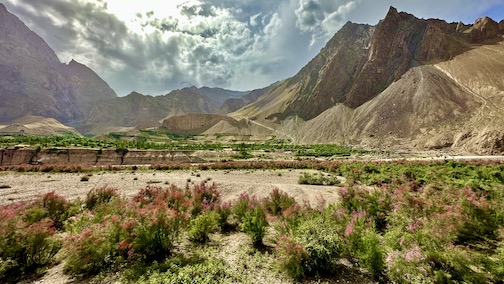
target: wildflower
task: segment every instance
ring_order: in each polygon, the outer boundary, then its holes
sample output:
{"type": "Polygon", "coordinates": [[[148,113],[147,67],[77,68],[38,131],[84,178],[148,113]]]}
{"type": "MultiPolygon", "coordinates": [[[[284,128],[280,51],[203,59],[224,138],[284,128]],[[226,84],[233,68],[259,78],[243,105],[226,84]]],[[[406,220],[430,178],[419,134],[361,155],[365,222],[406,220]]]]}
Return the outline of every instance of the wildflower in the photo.
{"type": "Polygon", "coordinates": [[[409,224],[406,228],[407,228],[407,230],[411,231],[415,231],[419,226],[420,228],[421,222],[418,220],[420,219],[414,218],[413,222],[409,224]]]}
{"type": "Polygon", "coordinates": [[[353,222],[349,222],[351,223],[347,224],[344,234],[345,237],[347,237],[353,234],[355,231],[354,223],[353,222]]]}
{"type": "Polygon", "coordinates": [[[393,251],[389,253],[388,253],[385,261],[389,267],[392,266],[396,259],[400,257],[400,253],[397,251],[393,251]]]}
{"type": "Polygon", "coordinates": [[[409,262],[420,262],[425,259],[425,257],[422,253],[420,247],[417,245],[415,245],[405,253],[404,259],[409,262]]]}
{"type": "Polygon", "coordinates": [[[347,187],[341,187],[340,189],[339,187],[339,192],[341,197],[344,199],[348,199],[349,197],[349,191],[347,187]]]}

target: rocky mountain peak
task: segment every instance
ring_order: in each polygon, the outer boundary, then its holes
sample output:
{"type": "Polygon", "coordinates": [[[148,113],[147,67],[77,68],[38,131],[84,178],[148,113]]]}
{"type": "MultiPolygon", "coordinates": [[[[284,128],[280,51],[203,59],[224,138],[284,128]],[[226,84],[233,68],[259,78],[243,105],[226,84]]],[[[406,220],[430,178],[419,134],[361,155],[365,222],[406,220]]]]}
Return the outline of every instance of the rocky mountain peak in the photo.
{"type": "MultiPolygon", "coordinates": [[[[43,39],[33,32],[18,18],[9,12],[4,5],[0,3],[0,45],[3,50],[8,49],[10,53],[15,54],[18,56],[30,57],[44,60],[45,61],[50,64],[55,65],[59,64],[60,62],[54,51],[51,49],[43,39]]],[[[0,55],[2,55],[2,50],[0,50],[0,55]]]]}
{"type": "Polygon", "coordinates": [[[469,32],[470,34],[470,38],[471,42],[475,43],[479,43],[485,41],[485,40],[494,38],[501,34],[502,34],[499,24],[489,17],[485,16],[477,19],[472,27],[469,32]]]}
{"type": "Polygon", "coordinates": [[[351,109],[356,109],[374,98],[399,79],[412,68],[450,60],[470,49],[470,34],[479,35],[484,39],[495,36],[500,30],[497,23],[487,17],[477,21],[474,26],[461,23],[450,23],[437,19],[420,19],[411,14],[399,11],[394,7],[390,7],[385,17],[375,26],[346,23],[325,46],[318,55],[314,58],[293,77],[286,80],[282,86],[271,90],[256,106],[268,121],[283,120],[296,115],[305,120],[312,119],[331,107],[341,103],[351,109]],[[273,104],[279,94],[285,94],[285,102],[273,104]],[[272,106],[266,110],[263,105],[272,106]]]}
{"type": "Polygon", "coordinates": [[[74,126],[82,123],[83,119],[88,116],[91,106],[98,101],[115,98],[116,94],[96,73],[84,65],[73,60],[68,64],[62,64],[55,53],[43,39],[31,30],[18,18],[7,10],[4,5],[0,3],[0,121],[11,121],[27,114],[43,117],[56,119],[65,124],[74,126]]]}
{"type": "Polygon", "coordinates": [[[355,108],[363,104],[381,92],[393,82],[399,79],[410,68],[423,62],[448,59],[456,55],[456,49],[451,48],[450,34],[455,33],[457,25],[434,19],[424,20],[404,12],[399,12],[391,6],[386,16],[376,27],[366,61],[353,82],[352,87],[346,96],[345,105],[355,108]]]}

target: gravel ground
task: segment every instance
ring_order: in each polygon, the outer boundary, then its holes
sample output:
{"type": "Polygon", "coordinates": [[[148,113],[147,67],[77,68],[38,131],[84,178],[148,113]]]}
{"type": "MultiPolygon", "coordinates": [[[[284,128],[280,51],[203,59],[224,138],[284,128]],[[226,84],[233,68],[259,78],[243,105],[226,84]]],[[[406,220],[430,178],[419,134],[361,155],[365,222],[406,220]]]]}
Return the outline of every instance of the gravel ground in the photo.
{"type": "Polygon", "coordinates": [[[81,177],[88,175],[84,173],[24,173],[4,172],[0,173],[0,204],[33,199],[45,193],[53,191],[71,200],[79,198],[85,198],[86,194],[93,188],[107,185],[119,189],[121,194],[128,196],[136,194],[138,190],[149,185],[154,185],[165,187],[169,184],[174,184],[185,189],[187,184],[194,184],[203,181],[216,182],[221,193],[224,201],[235,199],[243,192],[260,197],[266,197],[273,189],[277,188],[296,198],[298,202],[307,201],[316,206],[322,196],[329,203],[338,202],[337,186],[322,186],[302,185],[298,184],[298,178],[302,172],[310,172],[305,170],[281,170],[253,171],[233,170],[229,171],[177,171],[165,172],[161,171],[109,172],[94,173],[89,177],[89,181],[81,181],[81,177]]]}

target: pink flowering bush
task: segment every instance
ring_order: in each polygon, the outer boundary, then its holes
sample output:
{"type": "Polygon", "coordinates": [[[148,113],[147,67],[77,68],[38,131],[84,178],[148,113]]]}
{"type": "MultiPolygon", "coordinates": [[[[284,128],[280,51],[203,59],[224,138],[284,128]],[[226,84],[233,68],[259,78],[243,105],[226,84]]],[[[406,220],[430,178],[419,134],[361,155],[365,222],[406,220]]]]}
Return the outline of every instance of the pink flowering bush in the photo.
{"type": "MultiPolygon", "coordinates": [[[[309,202],[299,203],[284,192],[275,190],[262,200],[244,193],[232,202],[221,203],[221,196],[215,184],[203,182],[187,188],[148,186],[142,189],[132,198],[119,197],[115,189],[106,187],[91,190],[84,202],[70,202],[53,192],[49,193],[34,201],[0,206],[0,282],[13,282],[40,272],[54,262],[54,256],[59,250],[67,273],[74,275],[91,276],[102,273],[117,272],[134,275],[133,280],[154,270],[161,279],[191,281],[195,279],[220,279],[204,277],[208,269],[197,269],[193,265],[205,263],[199,250],[215,247],[197,247],[200,243],[210,242],[210,234],[219,230],[232,234],[231,228],[237,228],[249,235],[254,245],[263,247],[263,239],[275,241],[275,252],[280,268],[295,280],[326,275],[333,281],[335,273],[342,270],[362,273],[380,283],[501,283],[504,278],[504,166],[499,164],[425,163],[352,163],[322,163],[317,166],[347,177],[347,185],[338,189],[342,202],[327,205],[324,199],[320,197],[312,207],[309,202]],[[187,246],[186,239],[196,244],[187,246]],[[267,230],[270,225],[275,229],[267,230]]],[[[225,261],[214,262],[220,266],[215,275],[225,275],[225,261]]],[[[254,161],[244,167],[264,167],[254,161]]],[[[286,161],[281,166],[300,166],[286,161]]]]}
{"type": "Polygon", "coordinates": [[[188,215],[173,208],[174,207],[180,209],[182,205],[178,202],[184,199],[177,196],[175,203],[173,196],[179,191],[171,190],[164,191],[157,188],[149,187],[140,191],[131,201],[121,198],[117,198],[107,203],[99,204],[91,211],[86,211],[67,222],[70,234],[65,241],[65,247],[68,252],[68,259],[65,266],[67,272],[73,274],[92,275],[107,269],[113,269],[125,262],[140,261],[148,263],[157,260],[163,259],[170,255],[174,243],[178,238],[183,227],[187,222],[188,215]]]}
{"type": "Polygon", "coordinates": [[[100,204],[107,203],[114,197],[118,197],[118,189],[111,187],[106,186],[102,186],[102,187],[95,188],[88,192],[85,202],[87,208],[91,210],[96,206],[100,204]]]}
{"type": "Polygon", "coordinates": [[[255,207],[259,206],[259,202],[255,196],[251,197],[246,193],[242,193],[237,200],[234,201],[231,210],[237,222],[240,223],[241,221],[248,211],[255,207]]]}
{"type": "Polygon", "coordinates": [[[282,235],[278,240],[276,244],[275,250],[278,256],[280,266],[293,278],[297,280],[301,279],[305,277],[305,270],[304,266],[306,261],[307,261],[308,255],[301,244],[295,241],[292,237],[287,235],[282,235]]]}
{"type": "Polygon", "coordinates": [[[295,198],[289,196],[287,193],[283,192],[277,188],[272,191],[269,195],[263,202],[265,210],[270,214],[277,216],[282,215],[284,211],[290,208],[296,204],[295,198]]]}
{"type": "Polygon", "coordinates": [[[5,281],[14,281],[46,267],[54,262],[54,256],[59,250],[61,246],[61,242],[54,237],[57,230],[52,219],[47,217],[39,218],[32,220],[25,221],[27,214],[33,208],[38,207],[41,201],[34,202],[22,202],[9,205],[0,206],[0,280],[5,281]]]}

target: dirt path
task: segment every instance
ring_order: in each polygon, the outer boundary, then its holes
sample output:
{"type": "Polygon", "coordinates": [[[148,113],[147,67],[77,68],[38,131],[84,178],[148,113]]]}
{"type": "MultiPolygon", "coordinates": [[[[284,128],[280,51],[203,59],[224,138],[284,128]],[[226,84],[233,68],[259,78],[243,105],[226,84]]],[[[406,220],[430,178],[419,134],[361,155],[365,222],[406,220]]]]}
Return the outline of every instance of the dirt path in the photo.
{"type": "Polygon", "coordinates": [[[81,181],[81,177],[87,174],[79,173],[20,173],[6,172],[0,173],[0,185],[6,185],[11,188],[0,188],[0,204],[33,199],[45,193],[53,191],[70,199],[85,198],[86,194],[93,188],[108,185],[119,189],[124,196],[133,196],[140,189],[149,185],[155,185],[163,187],[173,184],[183,188],[202,181],[216,182],[221,193],[224,201],[235,199],[243,192],[260,197],[266,197],[273,189],[278,188],[294,197],[300,202],[308,201],[315,206],[321,196],[330,204],[338,201],[337,187],[329,186],[298,185],[298,179],[301,173],[308,171],[296,170],[281,170],[251,171],[233,170],[231,171],[177,171],[167,172],[163,171],[111,172],[94,173],[87,181],[81,181]]]}

